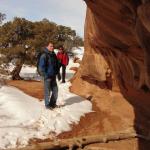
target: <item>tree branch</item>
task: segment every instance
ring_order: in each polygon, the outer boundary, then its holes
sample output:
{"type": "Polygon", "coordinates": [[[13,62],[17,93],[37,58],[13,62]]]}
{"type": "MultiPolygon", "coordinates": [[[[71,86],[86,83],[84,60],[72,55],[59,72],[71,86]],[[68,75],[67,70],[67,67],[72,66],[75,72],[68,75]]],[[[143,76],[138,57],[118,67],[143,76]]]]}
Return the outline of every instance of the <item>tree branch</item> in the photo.
{"type": "Polygon", "coordinates": [[[100,135],[88,136],[76,138],[68,139],[63,139],[61,140],[59,139],[55,141],[50,142],[38,143],[36,145],[26,146],[28,147],[17,149],[20,150],[42,150],[46,149],[51,150],[55,150],[68,149],[70,150],[76,147],[79,148],[81,148],[87,145],[97,143],[106,143],[110,141],[116,141],[128,139],[135,138],[140,138],[148,140],[150,140],[150,139],[143,136],[139,135],[134,132],[129,132],[131,133],[122,133],[114,134],[100,135]]]}

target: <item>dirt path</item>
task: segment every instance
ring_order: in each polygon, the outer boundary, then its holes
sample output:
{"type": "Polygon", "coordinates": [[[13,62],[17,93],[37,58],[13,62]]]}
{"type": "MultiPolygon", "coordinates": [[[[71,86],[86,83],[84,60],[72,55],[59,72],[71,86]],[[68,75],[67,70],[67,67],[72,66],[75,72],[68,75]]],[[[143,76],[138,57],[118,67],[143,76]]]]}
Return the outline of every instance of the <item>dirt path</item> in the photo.
{"type": "Polygon", "coordinates": [[[25,93],[31,96],[39,99],[42,100],[44,96],[43,91],[43,86],[42,82],[35,81],[31,81],[15,80],[9,80],[5,82],[7,83],[7,84],[11,86],[13,86],[21,90],[25,93]]]}

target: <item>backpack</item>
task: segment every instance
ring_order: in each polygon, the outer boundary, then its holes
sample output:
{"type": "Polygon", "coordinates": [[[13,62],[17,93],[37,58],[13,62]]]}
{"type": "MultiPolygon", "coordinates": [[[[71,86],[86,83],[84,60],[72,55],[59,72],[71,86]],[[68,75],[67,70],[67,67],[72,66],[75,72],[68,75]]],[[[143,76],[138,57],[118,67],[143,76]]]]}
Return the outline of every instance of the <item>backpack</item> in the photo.
{"type": "Polygon", "coordinates": [[[42,51],[39,51],[36,55],[37,63],[36,64],[37,72],[41,77],[42,75],[39,69],[40,57],[43,55],[41,54],[45,54],[46,58],[46,69],[48,66],[48,54],[47,56],[46,52],[42,51]]]}
{"type": "MultiPolygon", "coordinates": [[[[41,77],[42,75],[42,73],[41,73],[39,68],[40,58],[44,53],[46,57],[46,67],[45,65],[47,71],[49,60],[50,56],[52,59],[50,60],[53,60],[52,56],[48,54],[43,50],[44,51],[38,51],[36,55],[37,62],[36,66],[37,68],[37,72],[41,77]]],[[[60,69],[59,63],[58,62],[57,57],[58,56],[54,55],[53,56],[55,60],[55,62],[51,61],[53,62],[51,62],[53,66],[54,64],[55,68],[55,73],[58,74],[60,69]]]]}

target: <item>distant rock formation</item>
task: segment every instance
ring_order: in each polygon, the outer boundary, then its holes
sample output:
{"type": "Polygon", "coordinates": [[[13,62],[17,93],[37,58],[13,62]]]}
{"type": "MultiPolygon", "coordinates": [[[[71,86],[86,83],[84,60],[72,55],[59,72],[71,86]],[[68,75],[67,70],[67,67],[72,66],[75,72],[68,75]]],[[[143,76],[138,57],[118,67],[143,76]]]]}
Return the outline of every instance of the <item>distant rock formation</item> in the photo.
{"type": "Polygon", "coordinates": [[[102,126],[105,126],[105,131],[103,129],[98,132],[104,132],[111,131],[121,130],[121,124],[125,124],[124,129],[132,126],[136,132],[143,135],[150,136],[150,0],[85,0],[87,7],[87,12],[85,26],[85,51],[82,63],[72,82],[71,91],[92,101],[97,105],[98,110],[109,115],[109,120],[104,123],[102,119],[101,121],[102,126]],[[118,122],[110,118],[113,112],[117,118],[118,122]],[[122,104],[118,102],[122,100],[122,104]],[[125,108],[123,105],[126,103],[125,108]],[[114,97],[118,94],[118,97],[114,97]]]}

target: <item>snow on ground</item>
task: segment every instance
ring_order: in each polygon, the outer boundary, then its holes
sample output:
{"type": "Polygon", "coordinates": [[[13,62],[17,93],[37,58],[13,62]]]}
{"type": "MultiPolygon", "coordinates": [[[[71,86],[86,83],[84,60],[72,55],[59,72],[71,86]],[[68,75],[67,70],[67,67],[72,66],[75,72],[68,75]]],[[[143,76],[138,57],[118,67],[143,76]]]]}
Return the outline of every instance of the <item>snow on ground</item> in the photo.
{"type": "MultiPolygon", "coordinates": [[[[54,110],[45,109],[44,105],[44,101],[41,102],[34,98],[24,93],[18,89],[10,86],[2,86],[0,89],[0,149],[14,148],[19,147],[23,147],[27,145],[30,139],[36,138],[41,139],[52,138],[54,135],[50,133],[54,133],[57,135],[65,131],[71,130],[71,124],[77,124],[82,116],[92,111],[92,105],[89,101],[85,100],[78,96],[69,92],[70,82],[63,84],[58,81],[59,93],[57,104],[63,106],[59,108],[55,108],[54,110]]],[[[21,76],[28,78],[33,78],[37,79],[36,71],[35,67],[24,66],[21,72],[21,76]]],[[[73,63],[71,59],[69,65],[67,68],[67,79],[68,81],[74,72],[68,69],[73,65],[78,65],[73,63]]]]}
{"type": "Polygon", "coordinates": [[[43,139],[50,138],[50,133],[55,132],[56,135],[62,133],[62,132],[71,130],[70,125],[74,123],[77,124],[79,121],[81,116],[84,116],[85,113],[91,112],[92,106],[90,102],[86,100],[85,101],[80,97],[73,94],[69,92],[68,88],[69,86],[69,81],[65,84],[61,84],[59,87],[59,97],[58,104],[64,104],[64,106],[57,108],[53,110],[45,109],[44,105],[44,101],[40,102],[35,98],[31,97],[27,95],[21,91],[13,87],[3,86],[0,90],[0,132],[0,149],[13,148],[17,146],[24,146],[28,144],[29,139],[36,138],[43,139]]]}
{"type": "Polygon", "coordinates": [[[74,56],[79,58],[82,59],[84,52],[84,47],[74,48],[76,47],[72,48],[72,53],[73,51],[74,56]]]}

